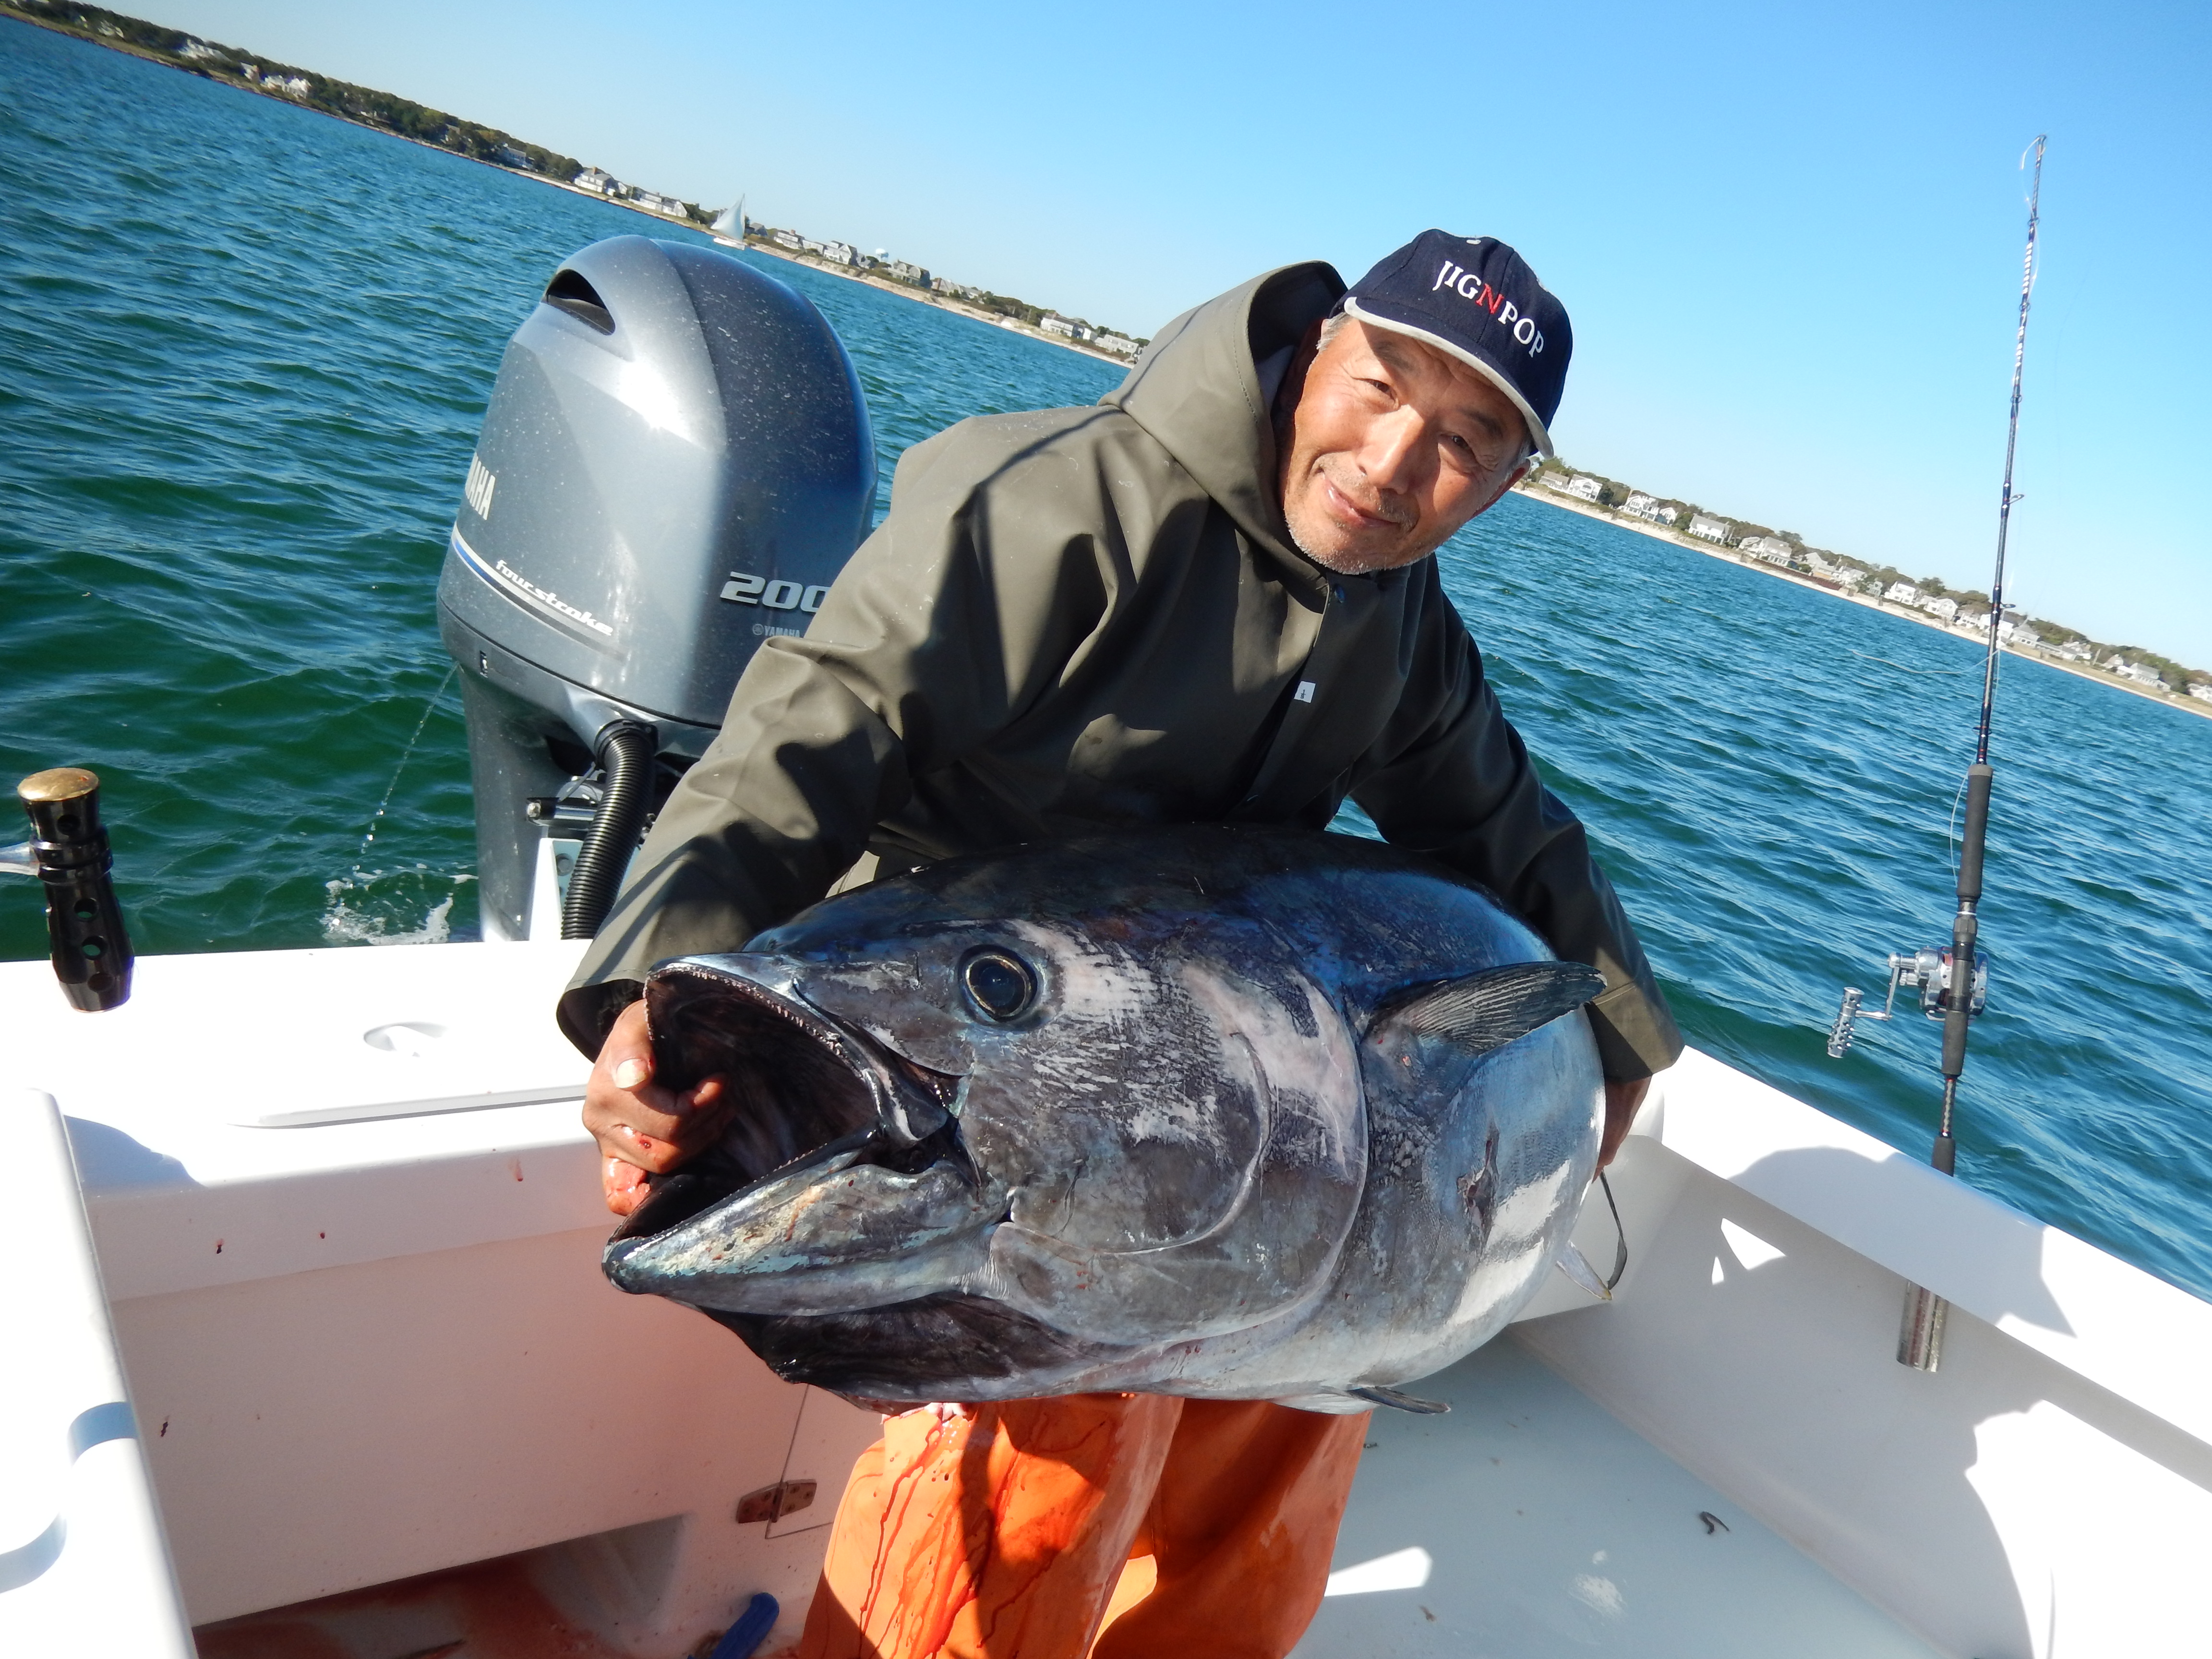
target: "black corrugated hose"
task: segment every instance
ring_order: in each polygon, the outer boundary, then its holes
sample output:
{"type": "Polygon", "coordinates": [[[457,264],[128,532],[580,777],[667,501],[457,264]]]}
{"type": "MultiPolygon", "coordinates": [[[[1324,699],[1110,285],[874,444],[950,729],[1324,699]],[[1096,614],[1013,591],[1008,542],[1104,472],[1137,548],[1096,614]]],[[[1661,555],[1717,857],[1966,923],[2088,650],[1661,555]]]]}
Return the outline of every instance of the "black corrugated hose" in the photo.
{"type": "Polygon", "coordinates": [[[611,905],[636,844],[647,805],[657,744],[657,730],[649,724],[617,720],[600,732],[596,759],[605,777],[601,800],[573,866],[562,907],[562,937],[566,939],[593,938],[611,905]]]}

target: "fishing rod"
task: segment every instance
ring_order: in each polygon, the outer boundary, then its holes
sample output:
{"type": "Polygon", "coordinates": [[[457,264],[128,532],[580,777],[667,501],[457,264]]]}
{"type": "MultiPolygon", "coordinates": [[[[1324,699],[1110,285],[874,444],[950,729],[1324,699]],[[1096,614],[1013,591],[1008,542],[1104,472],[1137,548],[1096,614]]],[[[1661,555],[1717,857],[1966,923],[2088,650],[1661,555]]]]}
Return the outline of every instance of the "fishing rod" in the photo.
{"type": "MultiPolygon", "coordinates": [[[[1881,1013],[1862,1009],[1862,991],[1846,987],[1826,1044],[1829,1056],[1840,1059],[1851,1047],[1857,1019],[1890,1020],[1900,987],[1917,988],[1924,1015],[1943,1024],[1941,1116],[1929,1161],[1939,1171],[1950,1176],[1955,1169],[1954,1117],[1959,1083],[1965,1069],[1971,1021],[1985,1010],[1988,989],[1988,959],[1977,946],[1985,844],[1994,774],[1990,756],[2004,611],[2003,587],[2010,511],[2021,498],[2013,484],[2026,343],[2036,265],[2040,178],[2047,136],[2039,134],[2032,147],[2034,160],[2012,378],[2007,444],[1975,750],[1964,785],[1965,816],[1956,878],[1956,907],[1950,948],[1890,954],[1888,995],[1881,1013]]],[[[1948,1303],[1922,1285],[1907,1289],[1897,1358],[1915,1370],[1938,1370],[1948,1303]]]]}

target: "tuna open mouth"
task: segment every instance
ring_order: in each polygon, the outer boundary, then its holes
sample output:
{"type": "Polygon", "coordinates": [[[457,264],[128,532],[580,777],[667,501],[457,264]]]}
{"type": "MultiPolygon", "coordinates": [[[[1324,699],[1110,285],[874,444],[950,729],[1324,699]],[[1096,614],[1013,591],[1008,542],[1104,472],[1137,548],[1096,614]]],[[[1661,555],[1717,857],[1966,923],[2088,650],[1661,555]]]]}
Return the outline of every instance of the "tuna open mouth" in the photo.
{"type": "MultiPolygon", "coordinates": [[[[953,1211],[974,1208],[976,1179],[950,1109],[962,1079],[922,1068],[808,1002],[793,989],[790,964],[773,957],[732,955],[680,960],[656,970],[647,989],[659,1080],[680,1090],[713,1075],[726,1079],[731,1101],[721,1139],[672,1176],[656,1178],[650,1195],[611,1238],[604,1264],[617,1285],[711,1306],[751,1307],[787,1303],[787,1294],[729,1281],[852,1276],[867,1261],[945,1237],[953,1211]],[[845,1188],[865,1188],[866,1213],[848,1217],[847,1238],[804,1239],[828,1219],[817,1214],[799,1224],[815,1188],[830,1181],[845,1188]]],[[[862,1204],[863,1192],[840,1193],[846,1205],[862,1204]]],[[[849,1285],[834,1300],[848,1302],[860,1289],[849,1285]]]]}

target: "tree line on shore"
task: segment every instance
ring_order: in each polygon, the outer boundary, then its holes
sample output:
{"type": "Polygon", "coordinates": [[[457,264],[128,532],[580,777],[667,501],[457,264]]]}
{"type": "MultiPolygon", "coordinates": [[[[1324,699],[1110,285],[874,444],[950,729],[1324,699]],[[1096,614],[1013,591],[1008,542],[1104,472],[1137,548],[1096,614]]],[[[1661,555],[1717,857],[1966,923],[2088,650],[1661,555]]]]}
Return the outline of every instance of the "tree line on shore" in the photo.
{"type": "Polygon", "coordinates": [[[933,277],[929,271],[904,260],[875,258],[844,244],[828,243],[788,228],[773,226],[747,218],[743,228],[744,240],[768,246],[781,246],[785,251],[817,252],[836,247],[843,252],[831,256],[836,263],[848,263],[872,276],[927,294],[951,297],[973,308],[1034,327],[1044,327],[1048,318],[1073,326],[1072,338],[1088,341],[1108,338],[1109,347],[1117,339],[1139,349],[1150,342],[1144,337],[1127,336],[1077,316],[972,285],[933,277]]]}
{"type": "Polygon", "coordinates": [[[104,45],[119,46],[201,76],[352,120],[478,160],[522,168],[566,181],[580,169],[576,161],[507,134],[374,88],[361,87],[143,20],[65,0],[0,0],[0,15],[13,14],[104,45]]]}

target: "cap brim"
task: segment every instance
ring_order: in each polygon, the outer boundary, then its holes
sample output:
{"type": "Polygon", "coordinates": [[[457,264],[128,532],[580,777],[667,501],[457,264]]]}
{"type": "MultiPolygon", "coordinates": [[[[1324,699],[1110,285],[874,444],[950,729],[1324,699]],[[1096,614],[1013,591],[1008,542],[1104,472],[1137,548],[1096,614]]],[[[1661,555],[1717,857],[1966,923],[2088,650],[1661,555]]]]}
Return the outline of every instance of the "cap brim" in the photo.
{"type": "Polygon", "coordinates": [[[1342,301],[1343,311],[1364,322],[1422,342],[1473,368],[1506,397],[1522,416],[1536,448],[1548,459],[1556,453],[1546,426],[1523,397],[1498,369],[1462,347],[1432,331],[1413,324],[1376,313],[1360,304],[1357,299],[1346,294],[1342,301]]]}

